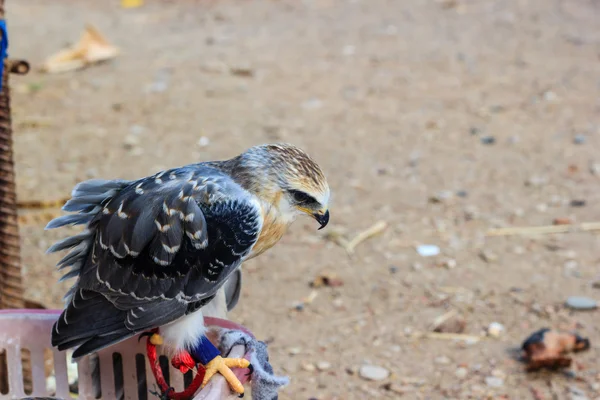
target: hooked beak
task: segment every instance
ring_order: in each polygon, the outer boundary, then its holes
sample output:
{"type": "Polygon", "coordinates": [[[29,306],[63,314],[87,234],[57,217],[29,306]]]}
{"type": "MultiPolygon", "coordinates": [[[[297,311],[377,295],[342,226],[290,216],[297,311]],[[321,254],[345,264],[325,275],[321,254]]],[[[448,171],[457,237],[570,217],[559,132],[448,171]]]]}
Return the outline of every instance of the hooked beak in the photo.
{"type": "Polygon", "coordinates": [[[322,229],[328,224],[330,215],[329,210],[325,210],[324,212],[322,211],[316,212],[318,213],[313,214],[313,216],[317,221],[320,225],[319,230],[322,229]]]}

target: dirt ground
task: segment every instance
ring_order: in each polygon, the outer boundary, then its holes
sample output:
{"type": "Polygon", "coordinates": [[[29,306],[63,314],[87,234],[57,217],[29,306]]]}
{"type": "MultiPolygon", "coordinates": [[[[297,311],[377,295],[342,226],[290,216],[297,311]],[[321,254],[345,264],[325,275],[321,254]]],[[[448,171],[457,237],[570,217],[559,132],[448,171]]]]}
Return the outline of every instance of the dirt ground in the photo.
{"type": "MultiPolygon", "coordinates": [[[[600,330],[598,311],[572,311],[563,306],[568,296],[579,295],[600,300],[599,237],[592,232],[531,236],[485,236],[491,228],[551,225],[556,217],[578,222],[600,221],[600,3],[596,0],[507,1],[463,0],[149,1],[139,9],[123,10],[116,1],[7,0],[11,57],[28,59],[36,69],[47,56],[77,39],[86,23],[92,23],[123,51],[114,61],[79,71],[50,76],[37,71],[12,79],[18,194],[20,201],[64,199],[75,183],[88,178],[137,178],[166,168],[204,160],[228,158],[253,145],[268,142],[292,142],[307,150],[325,170],[332,190],[331,224],[319,233],[313,220],[300,220],[275,248],[245,265],[242,297],[231,318],[248,326],[259,338],[270,341],[270,359],[277,372],[293,378],[280,399],[360,399],[389,398],[440,399],[600,399],[600,330]],[[578,355],[570,372],[526,374],[512,353],[529,333],[543,327],[574,329],[592,340],[592,350],[578,355]],[[482,336],[493,321],[505,326],[499,336],[467,341],[422,338],[436,318],[452,310],[466,318],[465,334],[482,336]],[[326,234],[353,236],[379,221],[389,224],[384,233],[360,244],[352,257],[326,234]],[[356,372],[365,363],[385,368],[392,375],[381,381],[367,381],[356,372]],[[312,289],[308,284],[322,272],[335,273],[344,285],[312,289]],[[438,256],[422,257],[414,248],[420,244],[435,244],[442,250],[438,256]],[[571,200],[585,200],[585,206],[572,207],[571,200]]],[[[45,256],[44,249],[70,231],[42,231],[46,221],[37,211],[23,211],[22,240],[27,296],[58,308],[69,283],[57,284],[59,274],[53,266],[60,256],[45,256]]]]}

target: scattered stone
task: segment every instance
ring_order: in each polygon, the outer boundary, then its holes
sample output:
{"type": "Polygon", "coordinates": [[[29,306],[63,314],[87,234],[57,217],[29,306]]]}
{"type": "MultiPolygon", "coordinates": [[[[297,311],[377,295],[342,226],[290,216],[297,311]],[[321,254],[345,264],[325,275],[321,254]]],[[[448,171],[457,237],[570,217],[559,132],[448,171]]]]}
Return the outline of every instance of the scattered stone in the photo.
{"type": "Polygon", "coordinates": [[[482,260],[486,262],[491,263],[497,261],[498,257],[496,254],[488,250],[482,250],[479,255],[482,260]]]}
{"type": "Polygon", "coordinates": [[[390,273],[393,274],[397,273],[399,269],[397,266],[390,266],[389,269],[390,273]]]}
{"type": "Polygon", "coordinates": [[[367,380],[375,381],[379,381],[384,380],[388,378],[390,374],[388,370],[382,367],[371,365],[364,365],[360,367],[359,372],[360,377],[367,380]]]}
{"type": "Polygon", "coordinates": [[[133,135],[141,135],[145,130],[145,128],[143,126],[139,125],[135,124],[137,125],[132,125],[129,129],[130,133],[133,135]]]}
{"type": "Polygon", "coordinates": [[[589,400],[584,390],[581,389],[575,386],[570,386],[569,388],[570,400],[589,400]]]}
{"type": "Polygon", "coordinates": [[[406,385],[400,385],[393,383],[390,383],[383,385],[382,388],[388,391],[392,392],[396,394],[402,395],[410,392],[414,392],[415,390],[416,389],[412,386],[406,385]]]}
{"type": "Polygon", "coordinates": [[[466,378],[468,374],[468,370],[462,366],[455,371],[455,375],[458,379],[462,379],[461,380],[466,378]]]}
{"type": "Polygon", "coordinates": [[[339,278],[333,274],[329,273],[323,273],[314,278],[310,285],[311,287],[316,288],[327,286],[328,287],[336,287],[343,286],[343,281],[339,278]]]}
{"type": "Polygon", "coordinates": [[[548,183],[548,178],[543,176],[535,175],[531,177],[525,182],[526,187],[527,186],[534,187],[540,187],[548,183]]]}
{"type": "Polygon", "coordinates": [[[542,95],[543,99],[548,102],[554,102],[558,100],[558,97],[556,93],[552,91],[544,91],[542,95]]]}
{"type": "Polygon", "coordinates": [[[544,203],[540,203],[535,206],[535,207],[537,211],[543,213],[547,211],[548,207],[548,205],[544,203]]]}
{"type": "Polygon", "coordinates": [[[499,388],[503,386],[504,384],[504,379],[497,377],[489,376],[485,378],[486,385],[489,387],[495,388],[499,388]]]}
{"type": "Polygon", "coordinates": [[[137,136],[133,135],[126,135],[124,139],[123,145],[125,149],[130,150],[137,146],[139,144],[140,140],[137,136]]]}
{"type": "Polygon", "coordinates": [[[448,259],[444,261],[443,260],[442,266],[448,269],[452,269],[456,267],[457,265],[457,261],[454,259],[448,259]]]}
{"type": "Polygon", "coordinates": [[[238,65],[236,66],[232,66],[230,69],[230,73],[233,75],[241,77],[253,77],[254,75],[254,71],[251,66],[245,65],[238,65]]]}
{"type": "Polygon", "coordinates": [[[209,145],[210,144],[210,140],[208,137],[204,136],[203,136],[201,137],[200,137],[197,143],[198,146],[201,147],[205,147],[209,145]]]}
{"type": "Polygon", "coordinates": [[[301,348],[299,347],[293,347],[288,349],[288,354],[291,355],[297,355],[301,353],[301,348]]]}
{"type": "Polygon", "coordinates": [[[568,225],[572,224],[572,220],[570,218],[566,217],[558,217],[553,220],[553,225],[568,225]]]}
{"type": "Polygon", "coordinates": [[[586,205],[586,201],[581,199],[573,199],[575,200],[571,200],[570,205],[572,207],[583,207],[586,205]]]}
{"type": "Polygon", "coordinates": [[[420,263],[416,262],[412,264],[411,267],[413,271],[419,271],[423,269],[423,265],[420,263]]]}
{"type": "Polygon", "coordinates": [[[590,173],[593,175],[600,176],[600,163],[591,163],[590,166],[590,173]]]}
{"type": "Polygon", "coordinates": [[[495,137],[491,136],[485,136],[480,139],[480,140],[482,144],[487,145],[491,145],[495,144],[496,140],[495,137]]]}
{"type": "Polygon", "coordinates": [[[438,255],[440,252],[440,248],[438,247],[439,246],[426,244],[427,245],[421,245],[417,246],[416,251],[417,249],[418,254],[424,257],[429,257],[438,255]]]}
{"type": "Polygon", "coordinates": [[[487,334],[492,337],[496,338],[501,336],[501,334],[505,331],[505,327],[501,324],[497,322],[493,322],[488,326],[487,330],[487,334]]]}
{"type": "Polygon", "coordinates": [[[321,108],[323,106],[323,102],[319,99],[314,98],[305,101],[302,103],[302,107],[307,110],[313,110],[321,108]]]}
{"type": "Polygon", "coordinates": [[[341,310],[345,309],[343,300],[341,298],[337,298],[332,301],[333,306],[337,309],[340,310],[341,310]]]}
{"type": "Polygon", "coordinates": [[[319,361],[316,366],[319,371],[323,371],[327,370],[331,368],[331,363],[330,363],[326,361],[319,361]]]}
{"type": "Polygon", "coordinates": [[[433,332],[442,333],[464,333],[467,324],[466,319],[459,315],[454,315],[446,319],[444,315],[441,317],[445,319],[440,322],[434,321],[432,328],[433,332]]]}
{"type": "Polygon", "coordinates": [[[505,378],[506,376],[506,375],[503,370],[497,369],[495,369],[491,371],[491,376],[502,378],[505,378]]]}
{"type": "Polygon", "coordinates": [[[600,289],[600,280],[595,280],[597,281],[592,282],[592,287],[596,289],[600,289]]]}
{"type": "Polygon", "coordinates": [[[436,364],[445,365],[447,365],[451,363],[451,359],[446,356],[439,356],[434,359],[436,364]]]}
{"type": "Polygon", "coordinates": [[[316,369],[315,365],[311,363],[307,363],[302,365],[302,369],[309,372],[314,372],[316,369]]]}
{"type": "Polygon", "coordinates": [[[468,192],[465,190],[460,190],[456,192],[456,196],[461,198],[465,198],[468,197],[468,192]]]}
{"type": "Polygon", "coordinates": [[[475,127],[471,127],[470,130],[470,134],[473,135],[477,135],[481,133],[481,130],[479,128],[475,127]]]}
{"type": "Polygon", "coordinates": [[[585,144],[586,139],[585,135],[579,134],[575,136],[573,140],[573,143],[578,145],[585,144]]]}
{"type": "Polygon", "coordinates": [[[598,308],[598,302],[593,299],[587,297],[579,296],[571,296],[566,300],[565,305],[569,308],[576,310],[592,310],[598,308]]]}
{"type": "Polygon", "coordinates": [[[429,202],[434,203],[445,203],[452,199],[454,195],[451,191],[440,191],[429,198],[429,202]]]}

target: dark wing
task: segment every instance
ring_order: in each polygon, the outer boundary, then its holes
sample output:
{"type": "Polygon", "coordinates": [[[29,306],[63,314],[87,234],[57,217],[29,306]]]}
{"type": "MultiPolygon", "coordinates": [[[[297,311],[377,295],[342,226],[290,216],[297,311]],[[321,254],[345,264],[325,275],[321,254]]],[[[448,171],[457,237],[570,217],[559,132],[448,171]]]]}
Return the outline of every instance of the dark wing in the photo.
{"type": "Polygon", "coordinates": [[[227,176],[211,168],[198,165],[168,171],[137,181],[88,181],[77,186],[63,209],[80,213],[57,218],[48,224],[48,229],[71,224],[88,224],[83,233],[59,242],[50,248],[49,252],[72,249],[59,263],[59,268],[72,267],[64,278],[77,277],[77,281],[69,295],[66,308],[54,327],[52,344],[61,350],[80,345],[73,357],[79,357],[149,329],[166,324],[200,308],[210,300],[236,269],[257,240],[262,224],[260,209],[253,199],[227,176]]]}

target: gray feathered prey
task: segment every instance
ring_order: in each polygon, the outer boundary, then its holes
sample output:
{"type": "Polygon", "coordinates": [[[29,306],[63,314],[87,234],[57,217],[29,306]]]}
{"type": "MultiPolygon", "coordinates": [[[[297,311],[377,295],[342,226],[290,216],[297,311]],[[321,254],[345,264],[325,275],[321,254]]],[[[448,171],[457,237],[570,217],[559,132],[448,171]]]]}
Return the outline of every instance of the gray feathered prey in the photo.
{"type": "Polygon", "coordinates": [[[78,346],[72,357],[78,358],[152,328],[165,325],[199,309],[211,300],[251,250],[261,230],[262,222],[260,204],[227,174],[207,163],[172,169],[135,181],[113,180],[92,180],[77,184],[63,210],[78,213],[59,217],[48,224],[47,229],[70,225],[87,225],[84,232],[56,243],[47,252],[71,250],[58,264],[60,269],[70,268],[63,278],[77,277],[77,281],[66,297],[66,307],[53,329],[51,344],[61,350],[78,346]]]}

